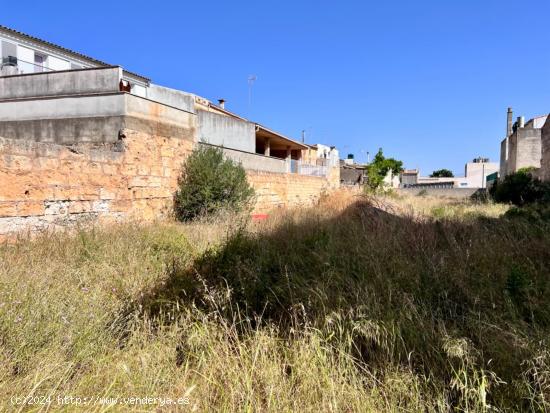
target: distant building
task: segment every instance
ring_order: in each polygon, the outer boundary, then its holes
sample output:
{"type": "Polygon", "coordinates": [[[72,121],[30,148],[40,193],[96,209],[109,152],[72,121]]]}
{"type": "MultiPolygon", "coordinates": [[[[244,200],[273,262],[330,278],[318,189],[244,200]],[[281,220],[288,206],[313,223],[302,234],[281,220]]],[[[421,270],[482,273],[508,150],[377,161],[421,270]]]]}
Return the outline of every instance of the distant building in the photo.
{"type": "Polygon", "coordinates": [[[498,176],[498,172],[494,172],[486,177],[486,188],[490,188],[497,182],[498,176]]]}
{"type": "Polygon", "coordinates": [[[307,145],[308,149],[303,152],[302,159],[312,165],[325,166],[339,166],[339,154],[338,149],[334,146],[329,146],[322,144],[314,144],[312,145],[307,145]]]}
{"type": "Polygon", "coordinates": [[[541,143],[542,133],[542,129],[547,121],[548,115],[544,115],[533,118],[526,122],[523,116],[518,117],[516,122],[513,124],[513,113],[511,108],[508,108],[507,119],[506,137],[501,141],[500,168],[500,176],[503,177],[507,175],[518,171],[519,169],[532,167],[537,168],[541,168],[542,147],[541,143]]]}
{"type": "Polygon", "coordinates": [[[469,162],[465,165],[465,169],[466,187],[473,188],[486,188],[486,181],[488,176],[495,173],[499,171],[499,166],[496,162],[492,162],[487,158],[478,157],[469,162]]]}
{"type": "Polygon", "coordinates": [[[341,185],[350,186],[358,185],[362,185],[366,182],[367,178],[367,165],[353,164],[349,164],[345,162],[347,160],[342,160],[340,166],[340,181],[341,185]]]}
{"type": "Polygon", "coordinates": [[[404,187],[415,185],[418,183],[419,171],[418,169],[405,169],[401,174],[401,186],[404,187]]]}
{"type": "Polygon", "coordinates": [[[412,169],[404,170],[401,174],[401,180],[400,187],[406,188],[409,187],[446,188],[485,188],[487,177],[492,174],[498,172],[499,167],[497,163],[490,162],[488,158],[479,157],[470,162],[466,163],[465,168],[465,177],[423,177],[419,175],[419,169],[412,169]]]}

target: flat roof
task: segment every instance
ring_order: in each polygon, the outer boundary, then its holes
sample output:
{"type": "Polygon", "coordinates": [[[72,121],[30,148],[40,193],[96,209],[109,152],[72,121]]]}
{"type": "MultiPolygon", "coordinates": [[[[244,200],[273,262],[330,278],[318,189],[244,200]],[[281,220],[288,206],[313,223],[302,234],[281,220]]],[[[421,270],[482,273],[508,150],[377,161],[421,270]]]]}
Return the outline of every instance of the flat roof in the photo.
{"type": "Polygon", "coordinates": [[[265,127],[257,123],[256,124],[256,130],[262,135],[279,140],[284,141],[288,146],[292,146],[297,147],[301,149],[308,149],[309,145],[302,143],[298,142],[283,135],[279,133],[265,127]]]}

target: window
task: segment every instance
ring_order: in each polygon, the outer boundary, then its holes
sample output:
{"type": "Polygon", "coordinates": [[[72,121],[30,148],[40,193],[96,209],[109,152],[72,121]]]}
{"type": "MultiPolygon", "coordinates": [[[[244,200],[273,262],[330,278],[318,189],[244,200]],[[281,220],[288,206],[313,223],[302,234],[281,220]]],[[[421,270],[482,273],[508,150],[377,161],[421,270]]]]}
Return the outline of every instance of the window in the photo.
{"type": "Polygon", "coordinates": [[[2,59],[0,65],[8,65],[17,66],[17,49],[16,44],[4,41],[1,42],[2,50],[2,59]]]}
{"type": "Polygon", "coordinates": [[[34,57],[34,72],[37,73],[45,71],[46,65],[47,56],[40,54],[35,52],[34,57]]]}

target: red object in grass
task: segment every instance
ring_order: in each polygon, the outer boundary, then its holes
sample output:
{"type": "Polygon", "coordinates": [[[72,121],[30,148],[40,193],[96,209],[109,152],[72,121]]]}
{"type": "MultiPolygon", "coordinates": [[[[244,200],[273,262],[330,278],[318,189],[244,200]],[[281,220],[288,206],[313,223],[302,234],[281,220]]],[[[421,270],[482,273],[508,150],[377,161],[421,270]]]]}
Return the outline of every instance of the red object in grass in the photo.
{"type": "Polygon", "coordinates": [[[252,214],[252,219],[255,220],[264,220],[268,218],[268,214],[252,214]]]}

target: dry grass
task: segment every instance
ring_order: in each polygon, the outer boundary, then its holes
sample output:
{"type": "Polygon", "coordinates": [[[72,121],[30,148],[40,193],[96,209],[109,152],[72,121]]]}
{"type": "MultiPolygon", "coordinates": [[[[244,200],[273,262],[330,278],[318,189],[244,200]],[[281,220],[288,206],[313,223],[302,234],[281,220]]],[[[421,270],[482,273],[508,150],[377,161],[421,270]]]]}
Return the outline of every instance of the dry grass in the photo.
{"type": "Polygon", "coordinates": [[[546,227],[520,221],[497,219],[504,207],[420,198],[409,199],[379,198],[367,202],[349,193],[323,200],[317,208],[273,213],[267,221],[252,224],[232,216],[188,224],[121,225],[84,230],[71,234],[51,234],[0,246],[0,406],[5,411],[151,411],[359,411],[544,411],[548,408],[550,363],[547,339],[550,322],[547,280],[550,270],[550,237],[546,227]],[[56,396],[189,398],[189,406],[60,404],[56,396]],[[13,405],[12,397],[51,397],[51,404],[13,405]]]}

